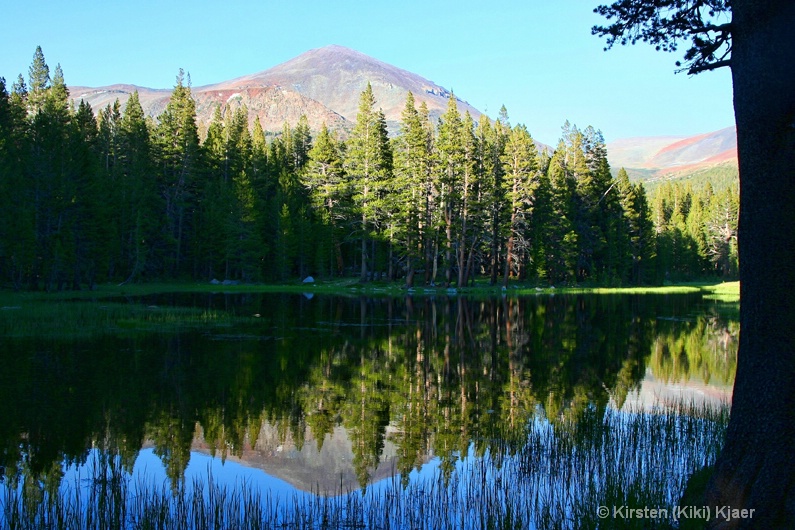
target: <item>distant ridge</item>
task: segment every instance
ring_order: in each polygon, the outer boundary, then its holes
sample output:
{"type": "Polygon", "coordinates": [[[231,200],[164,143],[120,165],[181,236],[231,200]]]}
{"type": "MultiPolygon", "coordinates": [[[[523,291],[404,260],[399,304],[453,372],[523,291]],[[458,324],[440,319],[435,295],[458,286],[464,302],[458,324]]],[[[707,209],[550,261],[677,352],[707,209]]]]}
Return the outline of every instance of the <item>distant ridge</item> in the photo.
{"type": "Polygon", "coordinates": [[[717,165],[730,165],[737,166],[736,128],[732,126],[713,132],[687,137],[678,136],[662,137],[645,137],[622,139],[607,144],[609,162],[614,170],[624,167],[630,174],[642,179],[653,179],[695,172],[717,165]]]}

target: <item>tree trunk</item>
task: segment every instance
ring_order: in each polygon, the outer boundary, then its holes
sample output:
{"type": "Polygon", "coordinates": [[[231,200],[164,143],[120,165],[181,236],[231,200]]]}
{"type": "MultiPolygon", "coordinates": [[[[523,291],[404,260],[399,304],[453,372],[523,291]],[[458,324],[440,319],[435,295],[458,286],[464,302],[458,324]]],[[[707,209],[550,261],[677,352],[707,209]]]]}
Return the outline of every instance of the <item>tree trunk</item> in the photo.
{"type": "Polygon", "coordinates": [[[407,289],[409,289],[413,288],[414,284],[414,275],[415,273],[413,265],[410,260],[409,263],[409,267],[407,272],[406,281],[405,285],[407,289]]]}
{"type": "MultiPolygon", "coordinates": [[[[515,204],[512,204],[511,210],[510,229],[510,234],[507,241],[503,281],[503,287],[507,287],[511,271],[511,265],[513,256],[515,241],[515,232],[517,213],[517,208],[515,204]]],[[[513,186],[514,197],[516,197],[517,189],[516,181],[514,181],[514,188],[513,186]]]]}
{"type": "Polygon", "coordinates": [[[741,333],[731,416],[725,446],[717,461],[706,495],[707,505],[754,510],[752,518],[712,521],[712,528],[791,528],[795,525],[795,302],[791,290],[795,284],[795,120],[795,23],[795,3],[790,0],[733,0],[732,69],[740,178],[739,248],[741,288],[741,333]]]}
{"type": "Polygon", "coordinates": [[[344,264],[341,246],[340,242],[336,240],[336,237],[334,237],[334,241],[333,243],[335,251],[336,264],[337,270],[337,276],[343,277],[344,273],[344,264]]]}
{"type": "Polygon", "coordinates": [[[432,262],[431,269],[430,285],[435,287],[435,282],[438,270],[439,248],[439,243],[437,237],[433,242],[432,262]]]}
{"type": "Polygon", "coordinates": [[[452,210],[452,206],[449,202],[445,207],[445,221],[446,225],[445,234],[446,238],[445,257],[445,262],[446,266],[445,273],[445,287],[450,287],[452,279],[452,270],[454,265],[452,259],[452,246],[453,242],[452,225],[452,218],[453,214],[452,210]]]}
{"type": "Polygon", "coordinates": [[[468,284],[473,273],[474,259],[475,249],[479,241],[479,237],[475,237],[473,241],[472,245],[468,253],[468,256],[466,262],[466,269],[461,286],[464,287],[468,286],[468,284]]]}
{"type": "Polygon", "coordinates": [[[467,234],[468,206],[469,172],[465,171],[464,177],[463,190],[461,220],[461,232],[459,236],[459,240],[457,252],[458,270],[458,277],[457,284],[458,288],[466,286],[466,246],[467,234]]]}
{"type": "Polygon", "coordinates": [[[509,279],[511,268],[512,256],[514,244],[514,236],[510,235],[507,242],[506,249],[506,254],[504,264],[504,270],[502,286],[507,287],[509,279]]]}
{"type": "Polygon", "coordinates": [[[367,244],[366,231],[367,229],[366,216],[364,213],[362,216],[362,229],[361,252],[361,259],[360,282],[365,283],[367,280],[367,275],[368,271],[367,266],[367,244]]]}
{"type": "Polygon", "coordinates": [[[381,273],[383,269],[376,271],[377,257],[377,252],[376,241],[373,237],[370,240],[370,252],[371,260],[369,276],[370,280],[374,281],[378,280],[379,282],[381,278],[381,273]]]}
{"type": "Polygon", "coordinates": [[[491,250],[490,263],[491,267],[490,274],[490,285],[495,285],[497,281],[498,271],[498,244],[499,234],[497,214],[495,212],[492,216],[491,245],[491,250]]]}
{"type": "Polygon", "coordinates": [[[394,252],[393,251],[394,247],[393,242],[392,231],[390,227],[390,237],[388,243],[388,250],[387,273],[387,281],[393,281],[395,274],[393,259],[394,252]]]}

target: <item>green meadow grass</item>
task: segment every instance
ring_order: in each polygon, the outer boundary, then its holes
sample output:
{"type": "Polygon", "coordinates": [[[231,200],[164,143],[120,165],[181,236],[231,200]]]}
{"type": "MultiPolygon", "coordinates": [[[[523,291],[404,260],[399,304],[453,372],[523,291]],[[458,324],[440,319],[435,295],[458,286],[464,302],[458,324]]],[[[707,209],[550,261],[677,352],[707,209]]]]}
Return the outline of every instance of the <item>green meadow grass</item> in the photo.
{"type": "Polygon", "coordinates": [[[14,300],[9,304],[0,306],[0,336],[8,338],[20,338],[29,337],[66,339],[73,338],[86,338],[101,335],[137,332],[167,332],[192,327],[227,326],[240,319],[222,311],[181,307],[169,307],[149,306],[137,303],[126,303],[79,299],[72,301],[61,299],[48,300],[23,298],[14,300]]]}
{"type": "Polygon", "coordinates": [[[740,281],[734,282],[726,282],[714,285],[704,286],[703,290],[707,292],[704,298],[712,299],[724,302],[740,302],[740,281]]]}
{"type": "Polygon", "coordinates": [[[709,283],[689,283],[673,285],[648,287],[559,287],[512,283],[504,291],[501,285],[490,285],[484,281],[477,282],[474,286],[462,288],[418,285],[408,290],[402,282],[377,281],[362,283],[354,279],[319,280],[310,284],[304,284],[298,281],[290,283],[268,284],[215,285],[207,283],[183,282],[164,282],[120,285],[110,284],[99,284],[94,290],[76,291],[66,291],[54,293],[16,293],[0,292],[0,306],[16,305],[23,301],[84,300],[96,300],[109,297],[142,296],[161,293],[195,292],[200,293],[311,293],[369,295],[429,295],[448,294],[485,295],[504,294],[508,295],[563,294],[682,294],[702,292],[710,296],[738,300],[739,296],[739,282],[709,283]]]}

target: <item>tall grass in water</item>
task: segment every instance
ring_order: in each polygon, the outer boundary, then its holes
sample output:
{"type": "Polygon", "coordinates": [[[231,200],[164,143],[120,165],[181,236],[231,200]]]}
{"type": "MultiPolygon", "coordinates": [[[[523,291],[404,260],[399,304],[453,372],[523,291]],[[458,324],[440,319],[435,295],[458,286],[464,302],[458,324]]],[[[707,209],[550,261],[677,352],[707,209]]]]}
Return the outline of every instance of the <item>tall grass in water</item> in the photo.
{"type": "Polygon", "coordinates": [[[362,491],[340,492],[333,496],[298,493],[286,498],[259,491],[244,483],[221,485],[210,474],[206,480],[195,479],[173,491],[169,483],[153,484],[122,471],[116,458],[94,464],[87,480],[64,485],[56,492],[7,484],[2,496],[2,529],[81,529],[88,528],[179,529],[229,528],[334,529],[396,529],[621,528],[676,527],[673,514],[691,474],[714,461],[727,425],[727,411],[697,411],[677,409],[658,414],[587,410],[575,421],[550,422],[540,416],[528,428],[527,443],[517,451],[502,449],[498,442],[485,458],[466,456],[456,466],[451,475],[412,480],[404,489],[398,476],[362,491]],[[655,520],[613,518],[612,507],[665,509],[669,515],[655,520]],[[603,505],[612,511],[607,518],[600,518],[597,510],[603,505]]]}
{"type": "Polygon", "coordinates": [[[185,328],[228,325],[235,321],[235,317],[223,311],[197,308],[148,306],[140,304],[112,302],[82,301],[84,300],[66,301],[55,300],[30,302],[15,306],[0,306],[0,336],[7,338],[49,337],[59,339],[74,339],[89,338],[103,335],[142,332],[170,332],[185,328]]]}

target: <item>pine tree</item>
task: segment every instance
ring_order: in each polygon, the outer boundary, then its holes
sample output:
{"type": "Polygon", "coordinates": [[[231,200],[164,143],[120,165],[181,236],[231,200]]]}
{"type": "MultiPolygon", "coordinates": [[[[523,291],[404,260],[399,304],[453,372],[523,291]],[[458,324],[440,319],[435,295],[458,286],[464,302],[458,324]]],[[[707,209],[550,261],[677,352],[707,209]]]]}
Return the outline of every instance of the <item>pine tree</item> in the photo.
{"type": "Polygon", "coordinates": [[[232,171],[230,157],[229,131],[225,125],[220,105],[215,108],[212,120],[207,129],[207,136],[202,146],[204,152],[205,170],[201,192],[201,199],[197,221],[197,233],[201,234],[194,247],[199,266],[200,273],[207,280],[221,276],[225,279],[230,279],[229,261],[233,219],[236,214],[231,179],[232,171]]]}
{"type": "Polygon", "coordinates": [[[402,115],[401,126],[401,133],[395,141],[395,165],[392,195],[394,210],[397,216],[398,237],[401,241],[402,252],[406,260],[406,287],[413,288],[415,270],[425,254],[427,220],[429,203],[432,199],[429,172],[432,154],[432,139],[427,114],[423,115],[417,108],[413,94],[409,91],[402,115]]]}
{"type": "Polygon", "coordinates": [[[267,266],[268,261],[266,257],[274,251],[269,246],[269,242],[273,240],[270,236],[272,226],[269,222],[275,217],[268,212],[273,195],[276,191],[277,183],[272,167],[274,163],[268,159],[269,148],[258,115],[254,120],[253,130],[251,134],[251,148],[250,177],[254,198],[254,207],[259,213],[256,217],[256,222],[254,227],[256,240],[259,245],[256,254],[259,265],[258,272],[260,276],[268,275],[267,266]]]}
{"type": "Polygon", "coordinates": [[[361,268],[360,281],[365,282],[368,278],[368,264],[374,264],[375,257],[374,253],[368,254],[368,242],[370,238],[370,232],[374,230],[381,214],[381,194],[384,183],[391,171],[392,162],[385,121],[383,113],[375,110],[375,100],[370,83],[361,94],[356,124],[348,141],[346,169],[353,191],[354,206],[360,218],[359,230],[361,237],[361,268]]]}
{"type": "Polygon", "coordinates": [[[48,96],[47,100],[53,104],[68,109],[68,99],[69,93],[65,83],[64,76],[60,64],[57,64],[52,77],[50,90],[48,92],[48,96]]]}
{"type": "Polygon", "coordinates": [[[309,152],[312,147],[312,138],[306,114],[302,114],[297,124],[290,134],[289,149],[291,164],[294,170],[298,172],[302,170],[308,161],[309,157],[309,152]]]}
{"type": "Polygon", "coordinates": [[[648,203],[643,185],[639,183],[635,184],[630,183],[628,175],[624,168],[621,168],[616,177],[627,237],[627,248],[621,250],[629,264],[628,280],[635,285],[645,284],[649,281],[650,267],[654,257],[655,241],[655,236],[648,203]]]}
{"type": "Polygon", "coordinates": [[[460,229],[458,234],[457,253],[458,278],[456,283],[462,287],[466,286],[472,269],[477,246],[480,239],[478,228],[483,225],[481,218],[481,204],[478,199],[479,189],[476,170],[478,145],[474,133],[474,121],[467,110],[462,125],[462,145],[463,149],[460,218],[460,229]]]}
{"type": "Polygon", "coordinates": [[[226,136],[222,111],[220,105],[216,105],[213,112],[213,116],[207,129],[206,137],[202,145],[204,151],[206,156],[205,160],[207,169],[221,180],[228,180],[227,153],[226,136]]]}
{"type": "Polygon", "coordinates": [[[120,267],[126,282],[134,281],[148,273],[159,275],[163,272],[159,262],[162,258],[162,233],[160,229],[164,222],[164,197],[158,194],[157,182],[155,177],[151,133],[141,106],[138,92],[134,91],[128,100],[120,122],[118,135],[119,163],[118,176],[123,198],[121,204],[125,222],[120,233],[121,245],[120,267]]]}
{"type": "Polygon", "coordinates": [[[197,259],[203,264],[201,268],[208,277],[222,276],[228,279],[232,278],[250,280],[259,275],[257,260],[259,249],[257,197],[250,175],[255,173],[252,167],[253,142],[248,129],[248,111],[244,104],[233,110],[227,106],[226,117],[222,116],[220,107],[216,108],[213,120],[208,128],[207,137],[202,147],[206,154],[207,174],[203,186],[200,223],[201,237],[197,238],[197,259]]]}
{"type": "Polygon", "coordinates": [[[35,261],[35,242],[36,238],[34,210],[30,206],[33,202],[33,190],[27,177],[28,173],[30,146],[28,142],[26,112],[26,93],[24,81],[20,76],[11,93],[7,92],[4,78],[0,78],[0,211],[4,212],[0,220],[0,268],[0,274],[9,280],[15,290],[22,289],[24,281],[32,275],[35,261]]]}
{"type": "Polygon", "coordinates": [[[537,184],[534,190],[534,200],[529,232],[532,236],[529,247],[531,269],[527,272],[538,280],[553,281],[549,278],[550,268],[550,257],[561,249],[556,247],[558,242],[551,239],[552,231],[550,227],[561,220],[555,218],[553,213],[552,188],[548,174],[549,172],[550,160],[544,152],[539,158],[539,168],[537,174],[537,184]]]}
{"type": "Polygon", "coordinates": [[[568,282],[574,279],[575,271],[577,266],[578,246],[577,237],[572,220],[572,212],[574,208],[575,182],[573,175],[567,164],[567,149],[565,143],[561,141],[551,158],[547,173],[547,179],[549,183],[549,211],[543,237],[548,243],[546,248],[547,276],[548,280],[553,283],[568,282]]]}
{"type": "Polygon", "coordinates": [[[420,106],[419,113],[420,121],[424,130],[423,137],[426,145],[422,148],[427,157],[422,157],[422,186],[421,197],[424,202],[422,206],[421,225],[422,246],[424,251],[425,269],[425,284],[434,284],[436,276],[438,259],[439,235],[436,229],[440,224],[440,200],[441,192],[437,175],[438,155],[437,157],[435,130],[430,118],[430,113],[427,105],[424,101],[420,106]]]}
{"type": "Polygon", "coordinates": [[[563,127],[563,140],[565,144],[565,164],[567,175],[574,187],[570,200],[569,218],[576,234],[577,252],[575,271],[575,278],[578,283],[591,278],[596,271],[595,259],[603,242],[600,232],[594,222],[593,215],[599,196],[600,184],[591,171],[587,154],[584,135],[576,126],[566,121],[563,127]]]}
{"type": "Polygon", "coordinates": [[[334,260],[334,268],[330,268],[329,272],[333,274],[335,269],[337,274],[343,274],[344,265],[341,247],[341,237],[338,233],[340,224],[344,222],[347,210],[349,211],[347,183],[344,179],[343,154],[342,144],[336,139],[336,135],[330,132],[324,123],[318,136],[308,155],[308,161],[302,179],[309,192],[314,208],[319,211],[325,237],[320,238],[319,244],[330,242],[334,260]]]}
{"type": "Polygon", "coordinates": [[[49,71],[39,46],[30,69],[31,88],[27,98],[32,152],[30,172],[33,191],[32,204],[35,220],[37,266],[31,277],[35,288],[39,277],[43,280],[46,289],[62,289],[67,281],[67,269],[71,269],[73,258],[70,254],[73,247],[69,244],[69,227],[64,222],[72,192],[69,176],[70,170],[69,136],[71,119],[67,99],[68,95],[60,73],[57,88],[50,82],[49,71]]]}
{"type": "Polygon", "coordinates": [[[29,108],[33,114],[39,113],[43,107],[47,92],[51,85],[49,69],[40,46],[37,46],[34,55],[33,60],[29,68],[29,74],[28,78],[29,82],[28,99],[29,108]]]}
{"type": "Polygon", "coordinates": [[[258,275],[256,266],[258,250],[261,245],[256,229],[259,214],[256,204],[256,194],[252,178],[253,170],[251,165],[253,149],[253,143],[248,127],[248,109],[244,106],[236,108],[229,126],[230,131],[229,142],[231,147],[232,185],[234,194],[235,204],[232,232],[233,240],[230,251],[233,258],[233,266],[235,274],[245,281],[251,281],[258,275]]]}
{"type": "Polygon", "coordinates": [[[190,87],[184,83],[185,73],[180,69],[174,90],[165,110],[159,117],[159,122],[155,130],[154,143],[156,148],[159,186],[161,193],[165,199],[166,226],[165,239],[169,248],[167,255],[167,269],[173,277],[188,271],[183,260],[189,253],[186,248],[192,239],[196,194],[196,183],[201,166],[201,157],[196,119],[196,109],[190,87]]]}
{"type": "Polygon", "coordinates": [[[122,157],[120,149],[121,125],[121,104],[118,97],[113,104],[109,104],[97,113],[98,131],[96,146],[99,170],[107,194],[105,198],[106,202],[113,205],[117,214],[111,223],[112,227],[104,246],[108,256],[108,268],[107,273],[109,277],[116,277],[118,267],[122,267],[123,241],[122,233],[125,233],[130,222],[129,213],[126,203],[127,195],[122,179],[122,157]]]}
{"type": "Polygon", "coordinates": [[[439,118],[437,148],[439,164],[437,168],[440,193],[440,203],[443,217],[445,240],[445,285],[449,286],[452,280],[453,270],[458,260],[453,259],[454,246],[459,236],[466,237],[460,234],[461,226],[461,208],[465,194],[463,181],[465,170],[465,154],[463,141],[464,133],[463,123],[457,107],[455,96],[451,95],[448,100],[447,111],[439,118]]]}
{"type": "Polygon", "coordinates": [[[526,266],[519,257],[529,249],[528,236],[529,222],[533,207],[535,190],[538,185],[536,172],[538,168],[537,151],[535,144],[527,129],[522,125],[516,125],[508,137],[502,157],[504,176],[502,184],[508,213],[506,217],[507,223],[505,228],[506,244],[503,279],[503,286],[507,285],[509,277],[513,274],[513,263],[516,262],[517,267],[526,266]]]}
{"type": "Polygon", "coordinates": [[[593,243],[593,262],[592,279],[605,283],[619,284],[625,277],[626,264],[619,248],[623,247],[627,236],[624,224],[619,192],[616,181],[613,179],[607,157],[607,149],[601,132],[589,126],[582,133],[586,165],[588,169],[587,184],[579,188],[583,195],[582,200],[589,238],[593,243]]]}
{"type": "MultiPolygon", "coordinates": [[[[91,107],[82,99],[71,123],[70,146],[71,162],[70,187],[74,190],[70,213],[71,234],[73,249],[72,287],[78,289],[83,282],[93,287],[97,277],[107,278],[110,269],[111,249],[107,242],[115,239],[116,223],[114,203],[107,200],[112,189],[100,168],[97,142],[98,134],[97,123],[91,107]]],[[[61,85],[56,80],[58,76],[54,76],[54,86],[61,85]]]]}
{"type": "Polygon", "coordinates": [[[722,192],[713,196],[709,203],[709,212],[704,226],[707,237],[707,253],[715,271],[720,276],[724,278],[736,277],[738,269],[737,242],[737,235],[739,211],[739,197],[734,188],[728,188],[722,192]]]}
{"type": "MultiPolygon", "coordinates": [[[[490,285],[496,284],[499,271],[500,249],[503,238],[501,233],[504,215],[503,165],[501,160],[507,138],[508,129],[502,121],[498,119],[493,128],[487,116],[482,116],[479,122],[476,134],[477,142],[477,152],[475,170],[479,185],[478,192],[483,216],[484,251],[488,258],[488,269],[490,273],[490,285]]],[[[501,113],[507,120],[507,111],[501,113]]]]}
{"type": "Polygon", "coordinates": [[[267,193],[267,188],[272,184],[268,178],[270,174],[268,164],[268,147],[264,132],[262,128],[259,116],[255,116],[251,137],[252,150],[251,157],[251,180],[258,197],[260,198],[267,193]]]}

